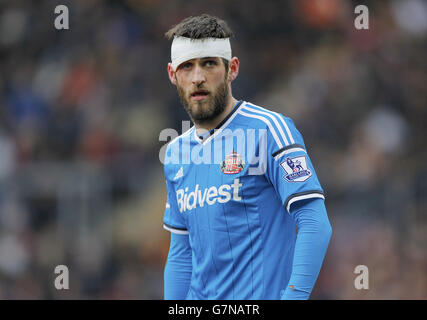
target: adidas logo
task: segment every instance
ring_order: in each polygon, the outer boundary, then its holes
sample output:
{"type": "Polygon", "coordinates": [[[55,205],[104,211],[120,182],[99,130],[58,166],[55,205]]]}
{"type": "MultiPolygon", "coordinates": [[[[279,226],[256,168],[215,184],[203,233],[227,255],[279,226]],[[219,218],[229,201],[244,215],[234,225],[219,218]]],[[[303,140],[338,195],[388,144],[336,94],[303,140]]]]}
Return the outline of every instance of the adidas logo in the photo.
{"type": "Polygon", "coordinates": [[[176,180],[182,177],[183,177],[183,167],[181,167],[173,179],[174,180],[176,180]]]}

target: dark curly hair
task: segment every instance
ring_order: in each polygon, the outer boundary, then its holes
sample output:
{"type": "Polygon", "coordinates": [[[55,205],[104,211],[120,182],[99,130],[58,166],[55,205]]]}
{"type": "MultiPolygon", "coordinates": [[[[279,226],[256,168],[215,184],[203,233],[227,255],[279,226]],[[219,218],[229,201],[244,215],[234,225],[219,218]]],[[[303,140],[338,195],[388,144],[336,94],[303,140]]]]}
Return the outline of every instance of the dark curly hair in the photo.
{"type": "Polygon", "coordinates": [[[207,14],[203,14],[199,16],[192,16],[185,19],[173,27],[165,33],[166,39],[172,40],[176,36],[180,36],[189,38],[193,39],[214,38],[228,38],[233,36],[233,33],[225,21],[216,17],[207,14]]]}

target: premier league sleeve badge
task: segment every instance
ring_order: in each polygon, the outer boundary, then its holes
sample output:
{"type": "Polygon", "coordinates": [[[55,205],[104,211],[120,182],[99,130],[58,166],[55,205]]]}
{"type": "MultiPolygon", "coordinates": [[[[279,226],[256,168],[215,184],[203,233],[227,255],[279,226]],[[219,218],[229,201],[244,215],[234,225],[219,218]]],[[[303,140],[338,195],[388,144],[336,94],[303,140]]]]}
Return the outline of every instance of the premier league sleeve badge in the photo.
{"type": "Polygon", "coordinates": [[[292,158],[288,157],[280,165],[284,170],[287,174],[282,177],[289,182],[304,182],[312,176],[312,172],[307,167],[307,161],[305,156],[300,156],[292,158]]]}

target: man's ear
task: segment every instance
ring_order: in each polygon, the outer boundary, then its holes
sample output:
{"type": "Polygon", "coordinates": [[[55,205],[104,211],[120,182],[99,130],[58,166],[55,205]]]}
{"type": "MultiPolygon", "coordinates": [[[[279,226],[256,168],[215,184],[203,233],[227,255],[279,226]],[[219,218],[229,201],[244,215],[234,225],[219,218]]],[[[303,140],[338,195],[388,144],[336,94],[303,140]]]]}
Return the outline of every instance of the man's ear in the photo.
{"type": "Polygon", "coordinates": [[[171,63],[168,63],[168,67],[167,69],[169,78],[172,84],[176,85],[175,71],[173,70],[172,65],[171,63]]]}
{"type": "Polygon", "coordinates": [[[234,79],[236,79],[239,72],[239,61],[237,57],[234,57],[230,60],[229,65],[228,78],[231,83],[234,79]]]}

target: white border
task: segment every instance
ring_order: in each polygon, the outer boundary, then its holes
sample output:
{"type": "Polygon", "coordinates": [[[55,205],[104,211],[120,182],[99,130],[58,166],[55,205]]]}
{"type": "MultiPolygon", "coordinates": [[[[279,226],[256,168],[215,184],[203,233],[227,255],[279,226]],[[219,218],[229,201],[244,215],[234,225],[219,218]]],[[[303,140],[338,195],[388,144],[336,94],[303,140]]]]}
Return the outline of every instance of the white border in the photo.
{"type": "Polygon", "coordinates": [[[278,154],[274,157],[275,161],[282,157],[283,155],[288,154],[294,152],[301,151],[305,153],[306,153],[306,150],[300,147],[294,147],[296,148],[291,148],[283,151],[278,154]]]}
{"type": "Polygon", "coordinates": [[[171,232],[171,233],[183,235],[187,235],[190,233],[186,230],[182,230],[171,228],[169,227],[164,224],[163,223],[163,228],[166,230],[171,232]]]}
{"type": "Polygon", "coordinates": [[[325,196],[319,193],[311,193],[313,194],[308,194],[294,197],[290,200],[289,201],[286,208],[288,212],[289,214],[290,212],[289,210],[291,205],[292,204],[297,201],[314,198],[320,198],[324,200],[325,200],[325,196]]]}

